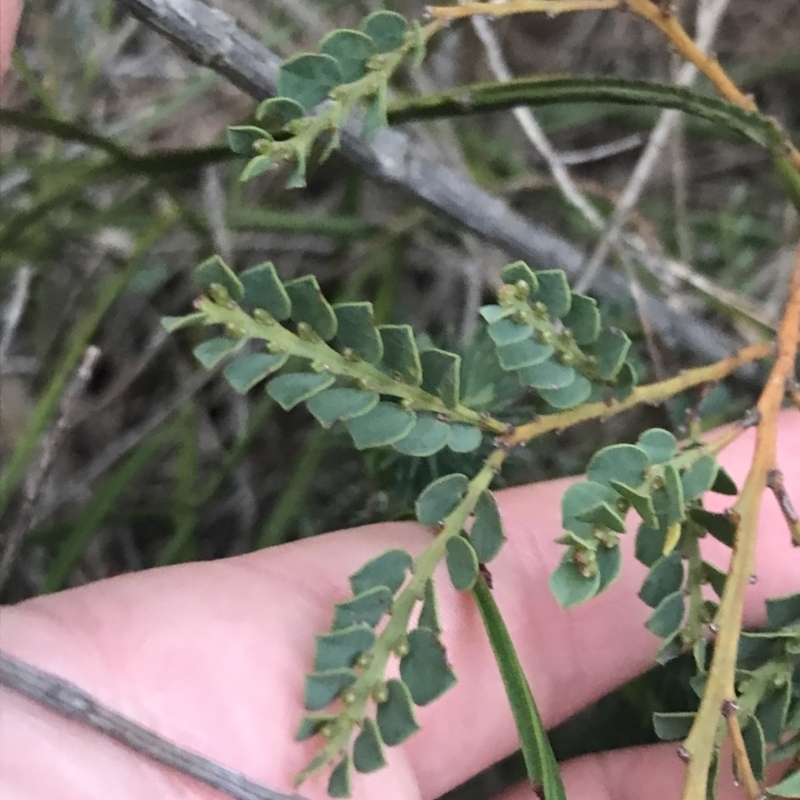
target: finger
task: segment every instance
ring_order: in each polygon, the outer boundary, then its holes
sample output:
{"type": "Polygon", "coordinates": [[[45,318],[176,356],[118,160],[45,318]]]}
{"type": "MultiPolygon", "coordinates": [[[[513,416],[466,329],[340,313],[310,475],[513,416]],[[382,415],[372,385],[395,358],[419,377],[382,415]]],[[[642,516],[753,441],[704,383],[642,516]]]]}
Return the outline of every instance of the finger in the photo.
{"type": "MultiPolygon", "coordinates": [[[[630,748],[590,755],[566,762],[561,768],[567,800],[650,800],[656,796],[661,800],[680,800],[686,768],[677,757],[675,744],[661,744],[652,746],[630,748]]],[[[747,794],[742,786],[737,786],[734,781],[730,752],[723,748],[720,765],[718,800],[747,800],[747,794]]],[[[519,785],[499,796],[496,800],[541,800],[528,785],[519,785]]],[[[768,785],[776,782],[780,775],[778,766],[774,765],[767,770],[768,785]]]]}
{"type": "MultiPolygon", "coordinates": [[[[268,784],[285,788],[317,743],[300,746],[291,741],[302,704],[303,675],[313,658],[313,636],[329,628],[333,604],[344,599],[348,576],[387,546],[401,546],[419,554],[430,535],[413,524],[367,526],[223,562],[190,565],[121,577],[49,598],[41,598],[3,613],[3,644],[10,652],[89,688],[103,701],[174,740],[268,784]]],[[[644,572],[632,559],[632,540],[625,540],[626,562],[621,579],[608,593],[582,608],[563,614],[550,595],[546,580],[561,552],[551,541],[560,531],[559,501],[566,484],[558,482],[503,492],[500,499],[510,541],[493,568],[497,596],[548,726],[554,724],[649,666],[657,642],[642,626],[648,610],[636,597],[644,572]]],[[[385,791],[415,774],[423,797],[434,797],[512,751],[517,744],[513,723],[481,622],[469,597],[447,589],[446,575],[439,582],[447,647],[459,675],[459,685],[441,700],[418,713],[423,730],[404,748],[392,751],[385,791]]],[[[795,586],[793,563],[780,548],[787,541],[774,504],[765,503],[761,553],[772,560],[753,596],[786,592],[795,586]]],[[[798,434],[798,424],[786,415],[780,427],[788,486],[800,484],[800,462],[788,463],[787,443],[798,434]]],[[[724,459],[731,471],[742,475],[752,444],[745,436],[724,459]]],[[[375,797],[372,783],[359,780],[358,794],[375,797]]]]}
{"type": "Polygon", "coordinates": [[[2,85],[3,79],[9,63],[14,44],[21,8],[21,0],[0,0],[0,86],[2,85]]]}

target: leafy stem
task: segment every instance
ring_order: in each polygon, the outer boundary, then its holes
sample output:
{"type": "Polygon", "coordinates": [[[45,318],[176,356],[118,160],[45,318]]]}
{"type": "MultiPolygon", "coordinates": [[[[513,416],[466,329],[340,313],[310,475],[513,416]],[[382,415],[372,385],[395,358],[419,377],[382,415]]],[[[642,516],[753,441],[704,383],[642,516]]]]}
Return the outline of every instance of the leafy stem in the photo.
{"type": "Polygon", "coordinates": [[[426,584],[432,577],[435,570],[446,554],[448,541],[460,535],[468,516],[473,512],[482,493],[487,490],[506,457],[508,451],[499,447],[489,455],[482,468],[470,482],[462,499],[453,511],[442,521],[440,529],[430,543],[414,562],[411,579],[398,595],[392,605],[388,622],[371,647],[369,662],[344,694],[345,711],[334,718],[322,729],[327,743],[297,776],[295,782],[297,787],[311,775],[323,768],[348,746],[353,730],[365,717],[368,703],[375,698],[376,690],[383,682],[387,664],[392,655],[401,655],[414,608],[424,597],[426,584]]]}
{"type": "Polygon", "coordinates": [[[735,684],[736,666],[745,592],[753,572],[758,518],[764,490],[767,485],[768,473],[776,467],[777,422],[788,379],[793,375],[800,337],[800,249],[798,249],[786,308],[778,333],[776,360],[756,408],[758,419],[754,457],[742,491],[734,509],[737,520],[735,540],[728,576],[715,621],[718,632],[707,683],[695,722],[684,745],[690,757],[684,786],[683,800],[705,800],[708,773],[715,747],[715,735],[721,712],[736,701],[735,684]]]}
{"type": "Polygon", "coordinates": [[[439,398],[417,387],[393,378],[362,359],[340,353],[324,342],[307,327],[299,327],[305,338],[285,328],[265,312],[258,309],[252,316],[234,303],[221,304],[206,296],[201,296],[196,302],[196,308],[205,315],[208,324],[221,324],[237,336],[267,342],[267,347],[309,360],[316,369],[356,381],[366,389],[385,395],[393,396],[417,410],[429,411],[446,417],[451,420],[473,425],[491,433],[502,434],[509,426],[494,418],[460,405],[450,408],[439,398]]]}
{"type": "Polygon", "coordinates": [[[775,349],[772,343],[760,343],[742,349],[734,355],[709,365],[688,370],[673,378],[636,388],[623,401],[613,400],[585,404],[577,408],[541,417],[529,423],[516,427],[505,439],[507,446],[515,446],[529,441],[549,431],[561,430],[591,419],[606,419],[642,403],[660,402],[696,385],[719,380],[733,372],[744,364],[767,357],[775,349]]]}

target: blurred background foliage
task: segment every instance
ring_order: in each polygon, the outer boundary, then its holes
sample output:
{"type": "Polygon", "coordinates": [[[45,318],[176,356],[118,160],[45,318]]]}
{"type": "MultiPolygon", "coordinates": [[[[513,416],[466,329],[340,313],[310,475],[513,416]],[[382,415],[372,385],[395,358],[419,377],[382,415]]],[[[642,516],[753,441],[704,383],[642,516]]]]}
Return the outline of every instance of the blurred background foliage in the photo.
{"type": "MultiPolygon", "coordinates": [[[[481,341],[474,339],[478,306],[489,299],[508,255],[432,214],[411,198],[392,195],[337,155],[310,175],[307,190],[289,192],[270,174],[242,186],[236,179],[239,166],[223,145],[225,126],[246,121],[256,103],[209,70],[186,61],[172,45],[125,14],[112,0],[28,0],[13,65],[0,97],[0,540],[19,524],[24,494],[58,419],[61,429],[47,475],[36,487],[35,512],[0,600],[7,602],[155,565],[222,557],[347,526],[407,516],[417,491],[451,463],[354,452],[344,437],[318,428],[304,409],[279,414],[264,393],[241,397],[191,359],[194,330],[168,336],[159,325],[161,315],[186,313],[194,296],[191,267],[215,251],[238,269],[273,259],[283,280],[313,271],[330,299],[370,299],[381,322],[411,322],[418,334],[481,359],[481,341]],[[89,344],[101,350],[88,381],[68,405],[63,399],[89,344]]],[[[778,188],[763,150],[706,136],[702,125],[687,119],[658,165],[631,225],[658,249],[685,263],[714,289],[715,306],[665,276],[660,290],[674,308],[710,319],[745,342],[756,336],[727,301],[732,298],[772,325],[781,309],[799,222],[778,188]]],[[[474,182],[506,198],[518,210],[590,252],[596,236],[555,187],[544,165],[507,112],[402,127],[424,152],[470,175],[474,182]]],[[[568,73],[668,80],[675,65],[661,36],[629,14],[585,13],[513,18],[493,26],[516,75],[568,73]]],[[[800,130],[800,7],[792,0],[732,0],[717,38],[716,54],[737,81],[798,140],[800,130]]],[[[580,188],[609,214],[658,113],[648,108],[563,104],[537,110],[537,118],[567,162],[580,188]],[[618,153],[598,157],[597,146],[619,143],[618,153]]],[[[731,381],[710,391],[539,440],[512,459],[502,479],[510,484],[580,472],[595,449],[613,441],[629,441],[654,424],[678,430],[688,409],[699,409],[709,425],[738,415],[752,402],[753,385],[731,381]]],[[[673,688],[686,665],[680,659],[607,698],[553,735],[560,756],[651,739],[650,711],[687,709],[694,695],[673,688]]],[[[378,3],[334,0],[215,1],[282,57],[310,48],[334,27],[354,27],[378,3]]],[[[479,41],[466,23],[437,35],[421,70],[399,75],[396,97],[491,79],[479,41]]],[[[635,338],[644,379],[673,373],[692,359],[655,338],[648,344],[631,294],[603,307],[604,315],[635,338]]],[[[478,778],[459,797],[481,797],[521,770],[514,760],[478,778]]],[[[385,4],[409,17],[422,13],[422,2],[385,4]]],[[[682,2],[679,13],[691,21],[695,3],[682,2]]]]}

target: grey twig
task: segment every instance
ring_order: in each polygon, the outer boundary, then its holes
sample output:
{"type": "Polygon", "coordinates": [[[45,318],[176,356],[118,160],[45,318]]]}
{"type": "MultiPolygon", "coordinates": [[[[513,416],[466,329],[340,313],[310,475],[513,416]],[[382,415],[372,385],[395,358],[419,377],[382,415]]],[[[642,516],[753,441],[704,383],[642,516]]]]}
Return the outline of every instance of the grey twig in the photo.
{"type": "MultiPolygon", "coordinates": [[[[543,226],[535,224],[514,211],[501,199],[482,190],[465,176],[434,159],[424,156],[410,139],[400,131],[390,129],[382,131],[369,142],[360,137],[361,121],[355,113],[342,131],[341,147],[343,155],[362,169],[371,177],[402,190],[516,257],[524,259],[537,268],[562,268],[573,280],[578,278],[585,257],[581,250],[543,226]]],[[[225,76],[235,85],[258,100],[274,95],[280,58],[238,26],[232,17],[197,0],[117,0],[132,14],[171,40],[193,59],[225,76]]],[[[652,299],[647,307],[652,326],[668,344],[677,344],[704,360],[714,360],[727,356],[737,345],[737,341],[700,319],[676,312],[660,300],[652,299]]],[[[597,296],[611,301],[629,293],[625,277],[602,269],[602,278],[595,282],[597,296]]],[[[757,370],[745,368],[742,373],[754,378],[757,370]]]]}
{"type": "Polygon", "coordinates": [[[0,562],[0,591],[10,574],[16,554],[27,532],[35,523],[40,510],[37,506],[39,495],[47,480],[57,447],[70,425],[76,401],[91,377],[100,352],[99,348],[90,345],[86,351],[75,375],[67,387],[61,399],[59,416],[53,426],[43,439],[40,448],[38,460],[31,467],[26,477],[24,488],[22,504],[16,519],[7,532],[0,562]]]}
{"type": "Polygon", "coordinates": [[[237,800],[304,800],[300,796],[287,794],[261,785],[241,774],[204,757],[184,749],[162,738],[155,733],[124,716],[104,706],[96,699],[73,683],[10,656],[0,651],[0,684],[44,706],[59,715],[86,725],[112,738],[138,753],[218,790],[237,800]]]}
{"type": "Polygon", "coordinates": [[[30,284],[33,274],[32,267],[23,264],[18,270],[15,277],[13,293],[8,302],[3,309],[0,318],[2,325],[0,332],[0,368],[2,368],[8,356],[12,341],[22,317],[29,295],[30,284]]]}

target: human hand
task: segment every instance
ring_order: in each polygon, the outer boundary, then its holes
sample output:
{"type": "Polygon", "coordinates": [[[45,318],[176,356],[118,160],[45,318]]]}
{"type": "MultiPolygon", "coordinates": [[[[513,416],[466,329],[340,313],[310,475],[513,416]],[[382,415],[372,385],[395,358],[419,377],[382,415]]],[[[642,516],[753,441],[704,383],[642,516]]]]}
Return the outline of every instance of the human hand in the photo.
{"type": "MultiPolygon", "coordinates": [[[[292,740],[302,711],[303,679],[312,661],[315,636],[329,627],[333,604],[342,599],[349,574],[390,545],[404,547],[414,555],[424,547],[431,533],[412,523],[385,523],[334,533],[223,561],[183,565],[122,576],[6,608],[0,612],[1,647],[8,653],[80,685],[104,703],[183,746],[284,792],[318,744],[292,740]]],[[[562,612],[550,594],[547,579],[562,551],[552,540],[560,533],[560,501],[568,479],[498,492],[509,541],[492,567],[495,593],[548,728],[650,667],[658,641],[642,626],[650,611],[636,596],[645,572],[633,557],[633,536],[623,537],[624,563],[621,578],[606,593],[577,609],[562,612]]],[[[478,612],[469,596],[455,592],[444,579],[438,583],[445,642],[459,681],[443,698],[417,712],[422,730],[401,747],[388,749],[388,768],[356,779],[353,794],[362,800],[433,799],[514,750],[518,744],[510,710],[478,612]]],[[[219,799],[219,793],[155,764],[90,730],[3,690],[0,720],[0,795],[9,800],[107,800],[219,799]]],[[[629,800],[654,797],[678,800],[684,770],[672,744],[586,757],[564,766],[563,775],[569,800],[629,800]]],[[[757,562],[760,580],[748,591],[746,617],[750,625],[762,620],[764,598],[798,590],[797,556],[776,503],[767,495],[762,508],[757,562]]],[[[800,416],[787,411],[779,428],[779,459],[789,488],[800,486],[800,416]]],[[[752,455],[753,431],[748,431],[724,452],[721,461],[738,482],[744,477],[752,455]]],[[[325,798],[324,780],[312,779],[301,788],[308,798],[325,798]]],[[[729,551],[711,541],[706,556],[724,565],[729,551]]],[[[503,800],[533,800],[531,789],[522,786],[503,800]]],[[[721,780],[725,800],[742,797],[729,781],[721,780]]],[[[712,498],[718,510],[726,499],[712,498]]]]}
{"type": "Polygon", "coordinates": [[[3,78],[8,66],[15,39],[21,8],[21,0],[0,0],[0,87],[2,84],[3,78]]]}

